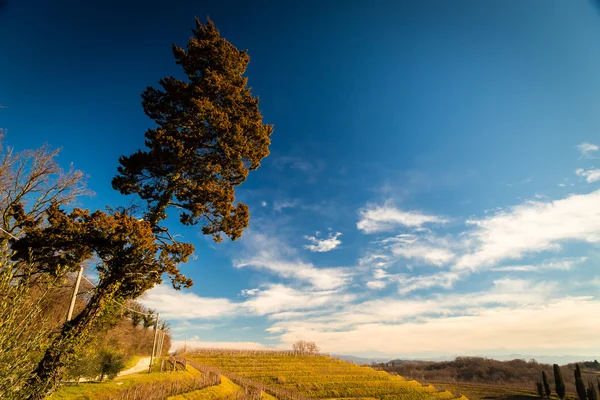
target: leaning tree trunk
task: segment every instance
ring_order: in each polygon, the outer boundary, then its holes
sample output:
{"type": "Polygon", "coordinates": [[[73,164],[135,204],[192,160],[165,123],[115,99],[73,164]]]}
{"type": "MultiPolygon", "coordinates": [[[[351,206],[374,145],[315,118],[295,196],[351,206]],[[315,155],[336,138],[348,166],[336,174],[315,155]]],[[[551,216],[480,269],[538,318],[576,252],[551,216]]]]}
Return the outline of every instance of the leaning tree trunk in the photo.
{"type": "Polygon", "coordinates": [[[65,323],[60,333],[45,352],[44,356],[22,389],[23,397],[32,400],[43,400],[55,391],[71,359],[85,341],[94,323],[102,314],[107,303],[111,301],[119,286],[117,282],[111,283],[101,283],[85,308],[71,321],[65,323]]]}

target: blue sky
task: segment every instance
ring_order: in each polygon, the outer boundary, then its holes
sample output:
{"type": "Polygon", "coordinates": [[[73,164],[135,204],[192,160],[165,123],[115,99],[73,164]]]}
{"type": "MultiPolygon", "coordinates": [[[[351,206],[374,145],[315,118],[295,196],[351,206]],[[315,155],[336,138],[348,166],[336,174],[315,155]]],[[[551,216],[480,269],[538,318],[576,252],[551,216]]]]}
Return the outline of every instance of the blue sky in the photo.
{"type": "Polygon", "coordinates": [[[170,321],[176,342],[186,333],[195,345],[210,346],[289,348],[296,339],[315,340],[326,352],[368,355],[425,357],[458,354],[600,354],[596,331],[599,325],[600,161],[600,8],[591,1],[512,1],[324,2],[64,1],[60,2],[4,0],[0,8],[0,127],[8,129],[5,143],[23,149],[47,143],[63,149],[58,160],[66,168],[71,163],[88,174],[95,197],[81,199],[81,205],[92,209],[129,202],[110,188],[119,156],[137,150],[150,123],[141,110],[140,92],[166,75],[182,76],[171,55],[170,44],[186,45],[195,16],[212,18],[224,37],[251,54],[247,75],[267,123],[275,124],[270,155],[236,194],[251,207],[250,227],[239,242],[214,244],[196,228],[174,228],[196,247],[195,258],[181,269],[196,282],[189,292],[175,292],[166,285],[155,288],[142,300],[170,321]]]}

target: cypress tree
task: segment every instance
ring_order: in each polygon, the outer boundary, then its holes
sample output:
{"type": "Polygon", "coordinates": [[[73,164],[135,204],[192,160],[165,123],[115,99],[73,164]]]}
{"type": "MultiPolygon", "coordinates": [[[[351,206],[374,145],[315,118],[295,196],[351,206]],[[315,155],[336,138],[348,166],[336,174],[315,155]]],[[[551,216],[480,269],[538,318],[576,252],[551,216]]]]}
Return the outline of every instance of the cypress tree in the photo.
{"type": "Polygon", "coordinates": [[[587,400],[587,394],[585,384],[583,380],[581,370],[579,364],[576,364],[576,367],[574,372],[576,389],[578,396],[579,400],[587,400]]]}
{"type": "Polygon", "coordinates": [[[536,384],[536,388],[539,396],[540,398],[544,398],[544,390],[542,384],[543,383],[537,382],[536,384]]]}
{"type": "Polygon", "coordinates": [[[563,378],[560,369],[560,367],[556,364],[553,365],[553,369],[555,380],[555,386],[556,392],[558,396],[560,399],[564,399],[566,395],[566,390],[563,378]]]}
{"type": "Polygon", "coordinates": [[[545,371],[542,371],[542,379],[543,385],[545,392],[547,398],[550,398],[551,394],[551,388],[546,375],[545,371]]]}
{"type": "Polygon", "coordinates": [[[588,385],[587,394],[588,400],[598,400],[598,396],[594,386],[592,382],[590,381],[588,381],[588,385]]]}

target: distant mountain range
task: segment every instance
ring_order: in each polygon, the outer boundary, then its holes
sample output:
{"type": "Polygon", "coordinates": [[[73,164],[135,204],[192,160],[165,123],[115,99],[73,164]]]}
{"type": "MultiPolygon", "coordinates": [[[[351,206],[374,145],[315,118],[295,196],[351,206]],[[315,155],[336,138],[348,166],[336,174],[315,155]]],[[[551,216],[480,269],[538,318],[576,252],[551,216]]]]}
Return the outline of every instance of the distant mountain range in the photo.
{"type": "MultiPolygon", "coordinates": [[[[563,365],[576,362],[587,361],[600,360],[600,356],[574,356],[570,355],[556,356],[549,356],[514,354],[510,354],[506,355],[497,355],[493,356],[485,355],[477,355],[473,357],[483,357],[503,361],[518,359],[530,360],[534,359],[540,363],[549,364],[555,364],[563,365]]],[[[351,361],[357,364],[386,363],[391,362],[400,363],[408,361],[447,361],[454,360],[457,356],[446,356],[426,358],[417,358],[409,357],[405,358],[399,357],[362,357],[350,355],[342,355],[332,354],[331,357],[347,361],[351,361]]]]}

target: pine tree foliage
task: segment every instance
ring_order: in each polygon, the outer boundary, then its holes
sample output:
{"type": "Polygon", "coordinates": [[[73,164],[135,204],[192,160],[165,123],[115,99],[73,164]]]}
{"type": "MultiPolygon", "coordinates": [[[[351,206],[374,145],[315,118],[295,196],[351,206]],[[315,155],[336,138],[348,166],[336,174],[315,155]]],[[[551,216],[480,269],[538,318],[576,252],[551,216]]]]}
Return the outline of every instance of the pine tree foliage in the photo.
{"type": "Polygon", "coordinates": [[[544,389],[545,394],[547,398],[550,398],[551,394],[551,388],[546,375],[545,371],[542,371],[542,382],[544,389]]]}
{"type": "Polygon", "coordinates": [[[585,383],[584,383],[581,371],[579,364],[576,364],[576,367],[574,372],[576,389],[578,396],[579,400],[587,400],[587,393],[585,383]]]}
{"type": "Polygon", "coordinates": [[[542,383],[538,382],[536,382],[536,389],[538,394],[540,398],[544,398],[544,391],[542,383]]]}
{"type": "Polygon", "coordinates": [[[223,38],[210,19],[205,26],[196,18],[196,27],[186,49],[173,45],[173,54],[186,75],[187,81],[168,77],[161,80],[159,89],[150,87],[142,94],[144,111],[158,126],[146,132],[146,149],[120,159],[119,173],[113,180],[113,187],[124,194],[136,194],[148,204],[146,219],[154,226],[167,217],[166,209],[173,206],[180,211],[180,221],[185,225],[202,224],[203,233],[212,235],[219,242],[223,233],[234,240],[240,237],[249,220],[248,206],[241,203],[235,204],[234,188],[245,180],[249,172],[258,168],[262,159],[268,155],[272,126],[263,124],[257,98],[253,96],[243,75],[249,62],[248,53],[237,49],[223,38]]]}
{"type": "Polygon", "coordinates": [[[553,368],[555,381],[555,389],[557,394],[560,399],[564,399],[566,395],[566,389],[562,375],[559,365],[555,364],[553,364],[553,368]]]}
{"type": "Polygon", "coordinates": [[[596,389],[592,381],[588,381],[587,396],[588,400],[598,400],[598,394],[596,391],[596,389]]]}

